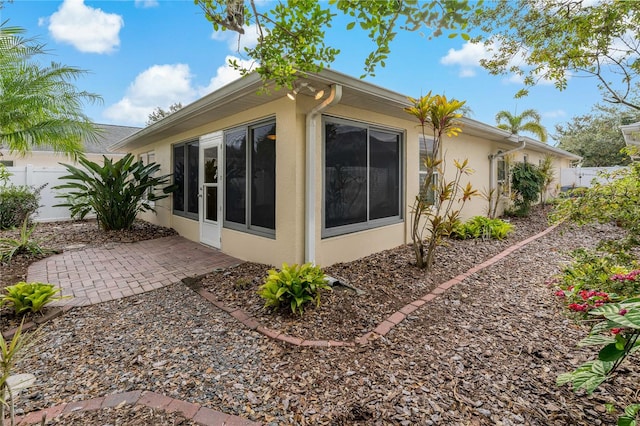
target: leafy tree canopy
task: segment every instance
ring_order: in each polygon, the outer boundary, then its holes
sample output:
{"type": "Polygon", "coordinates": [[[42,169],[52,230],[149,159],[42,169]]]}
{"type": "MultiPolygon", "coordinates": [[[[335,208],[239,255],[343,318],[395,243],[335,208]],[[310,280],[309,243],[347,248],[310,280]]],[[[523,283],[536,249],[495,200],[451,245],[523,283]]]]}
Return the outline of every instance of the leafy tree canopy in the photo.
{"type": "Polygon", "coordinates": [[[536,111],[532,109],[528,109],[519,114],[514,115],[507,111],[499,111],[496,116],[497,127],[509,131],[513,134],[520,134],[522,131],[531,133],[538,137],[542,142],[546,142],[547,138],[547,132],[544,126],[540,124],[541,118],[540,114],[536,111]]]}
{"type": "Polygon", "coordinates": [[[156,107],[153,112],[148,115],[148,119],[145,125],[150,125],[164,118],[165,117],[170,115],[181,109],[184,106],[179,102],[169,105],[168,111],[160,107],[156,107]]]}
{"type": "Polygon", "coordinates": [[[640,110],[640,103],[629,98],[640,73],[640,2],[608,0],[587,3],[580,0],[498,0],[490,2],[476,15],[470,15],[470,25],[480,30],[480,34],[472,40],[484,43],[490,53],[490,57],[482,61],[482,65],[493,74],[515,73],[522,76],[525,86],[516,96],[526,96],[528,88],[543,80],[550,80],[559,90],[566,89],[570,76],[594,76],[604,94],[606,101],[640,110]]]}
{"type": "Polygon", "coordinates": [[[346,27],[350,31],[356,27],[365,32],[374,44],[372,52],[365,59],[363,76],[374,75],[377,65],[384,67],[390,51],[390,46],[398,30],[427,31],[430,37],[439,36],[446,30],[452,38],[459,34],[464,39],[470,39],[466,32],[469,13],[481,6],[482,2],[463,0],[435,0],[431,1],[407,0],[382,0],[370,1],[348,0],[330,0],[326,2],[312,0],[266,3],[273,8],[267,10],[257,7],[255,0],[194,0],[216,30],[229,30],[243,34],[247,26],[255,25],[258,33],[258,44],[252,48],[245,48],[245,55],[255,61],[253,67],[245,67],[233,60],[230,64],[244,75],[255,71],[265,80],[273,80],[277,86],[291,88],[299,73],[317,72],[332,63],[341,50],[329,45],[325,41],[326,30],[331,27],[336,16],[343,15],[350,19],[346,27]]]}
{"type": "Polygon", "coordinates": [[[45,53],[43,45],[32,39],[23,37],[24,29],[17,27],[10,27],[0,22],[0,147],[7,147],[10,152],[25,154],[37,147],[50,146],[54,151],[68,154],[75,159],[83,153],[83,140],[95,141],[98,133],[97,128],[82,111],[84,101],[94,102],[102,100],[97,94],[77,90],[72,81],[84,74],[84,70],[55,63],[43,67],[35,58],[45,53]]]}
{"type": "Polygon", "coordinates": [[[599,167],[604,166],[627,165],[630,161],[630,157],[621,151],[625,146],[625,142],[619,126],[640,120],[640,113],[634,114],[625,114],[620,107],[596,105],[590,114],[573,117],[570,122],[556,126],[556,134],[555,138],[558,142],[558,147],[583,157],[582,165],[586,167],[599,167]]]}

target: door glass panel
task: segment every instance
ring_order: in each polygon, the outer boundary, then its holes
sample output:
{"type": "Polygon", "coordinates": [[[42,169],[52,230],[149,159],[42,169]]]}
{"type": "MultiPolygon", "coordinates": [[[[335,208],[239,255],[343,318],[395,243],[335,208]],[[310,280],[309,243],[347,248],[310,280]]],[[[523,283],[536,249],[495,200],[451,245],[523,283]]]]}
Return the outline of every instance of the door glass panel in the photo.
{"type": "Polygon", "coordinates": [[[187,160],[188,164],[187,173],[187,188],[188,186],[187,202],[188,212],[191,213],[198,214],[198,206],[199,202],[198,197],[198,176],[199,154],[199,146],[196,144],[189,144],[187,147],[187,160]]]}
{"type": "Polygon", "coordinates": [[[204,149],[204,183],[217,183],[218,169],[218,147],[213,147],[204,149]]]}
{"type": "Polygon", "coordinates": [[[206,204],[205,210],[206,216],[206,220],[217,222],[218,189],[217,186],[206,186],[206,192],[205,196],[206,204]]]}

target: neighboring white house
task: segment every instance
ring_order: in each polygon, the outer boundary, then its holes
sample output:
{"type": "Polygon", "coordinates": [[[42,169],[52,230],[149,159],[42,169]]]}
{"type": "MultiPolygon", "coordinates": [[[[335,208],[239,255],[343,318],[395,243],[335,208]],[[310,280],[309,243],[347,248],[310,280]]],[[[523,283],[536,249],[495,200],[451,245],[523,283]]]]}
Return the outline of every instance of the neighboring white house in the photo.
{"type": "MultiPolygon", "coordinates": [[[[626,145],[632,147],[637,147],[640,151],[640,122],[632,123],[632,124],[620,126],[626,145]]],[[[635,155],[631,158],[638,159],[640,155],[635,155]]]]}
{"type": "MultiPolygon", "coordinates": [[[[117,160],[127,154],[123,151],[109,151],[108,147],[140,130],[138,127],[134,127],[105,124],[96,124],[101,132],[96,142],[84,141],[85,157],[92,161],[102,162],[103,156],[117,160]]],[[[15,153],[10,153],[7,148],[0,149],[0,163],[8,167],[24,167],[28,165],[36,167],[49,167],[59,168],[61,162],[65,163],[71,161],[68,156],[60,153],[56,153],[49,147],[41,147],[23,156],[15,153]]]]}
{"type": "MultiPolygon", "coordinates": [[[[52,207],[62,202],[60,198],[55,197],[61,193],[51,188],[62,183],[59,178],[69,173],[60,163],[69,163],[73,161],[63,154],[58,154],[47,148],[43,148],[23,156],[11,154],[5,149],[0,150],[0,164],[4,164],[12,175],[9,180],[10,184],[32,186],[37,188],[43,187],[40,193],[40,207],[33,218],[37,221],[54,221],[71,219],[70,212],[66,207],[52,207]]],[[[92,161],[99,163],[103,163],[103,155],[116,161],[127,154],[123,151],[111,152],[106,148],[136,132],[141,128],[103,124],[97,124],[101,131],[97,142],[93,143],[85,142],[85,157],[92,161]]]]}

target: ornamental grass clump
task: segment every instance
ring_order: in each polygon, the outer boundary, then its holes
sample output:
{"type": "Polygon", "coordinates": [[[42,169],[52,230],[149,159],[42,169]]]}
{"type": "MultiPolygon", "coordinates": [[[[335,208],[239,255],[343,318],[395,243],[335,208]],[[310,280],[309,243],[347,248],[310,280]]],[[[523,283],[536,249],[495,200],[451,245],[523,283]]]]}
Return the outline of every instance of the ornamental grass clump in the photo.
{"type": "Polygon", "coordinates": [[[54,252],[53,250],[42,247],[39,242],[31,238],[32,235],[37,225],[36,223],[31,227],[28,226],[28,218],[25,218],[22,225],[19,238],[0,238],[0,261],[10,263],[14,256],[21,254],[28,254],[34,256],[48,255],[54,252]]]}
{"type": "Polygon", "coordinates": [[[294,264],[290,266],[284,262],[280,271],[273,269],[269,270],[265,283],[260,287],[258,293],[265,301],[265,307],[278,308],[285,306],[289,306],[292,312],[303,314],[303,306],[309,302],[316,301],[316,306],[320,306],[320,294],[322,290],[332,290],[326,279],[327,278],[321,268],[310,263],[301,265],[294,264]]]}

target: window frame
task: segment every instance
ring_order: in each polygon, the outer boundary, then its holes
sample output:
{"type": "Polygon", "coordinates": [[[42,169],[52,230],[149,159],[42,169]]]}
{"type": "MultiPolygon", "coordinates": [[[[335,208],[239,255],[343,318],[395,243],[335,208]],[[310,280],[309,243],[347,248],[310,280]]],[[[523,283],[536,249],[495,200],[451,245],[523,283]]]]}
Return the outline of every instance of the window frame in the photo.
{"type": "Polygon", "coordinates": [[[404,192],[405,184],[404,178],[405,174],[405,163],[404,158],[406,134],[404,130],[355,120],[322,115],[322,149],[321,168],[322,172],[321,223],[321,238],[324,239],[400,223],[404,222],[404,204],[405,196],[404,192]],[[363,128],[367,130],[367,153],[366,210],[367,220],[362,222],[326,228],[326,187],[327,183],[326,176],[326,123],[334,123],[363,128]],[[398,135],[398,215],[375,219],[370,219],[371,212],[370,181],[370,162],[371,158],[370,141],[370,134],[371,130],[398,135]]]}
{"type": "Polygon", "coordinates": [[[252,220],[251,213],[252,208],[251,204],[252,200],[252,181],[251,176],[252,164],[252,149],[249,148],[252,143],[252,130],[259,127],[270,125],[274,125],[276,132],[276,139],[273,140],[274,146],[274,163],[277,159],[277,126],[275,117],[257,121],[248,123],[229,128],[224,130],[222,143],[223,149],[223,178],[220,184],[223,185],[223,227],[229,229],[247,233],[272,239],[276,239],[277,217],[277,168],[274,164],[274,197],[275,204],[274,223],[274,229],[272,229],[251,224],[252,220]],[[245,130],[245,223],[234,222],[227,219],[227,212],[226,208],[227,204],[227,149],[226,138],[228,133],[235,132],[245,130]]]}
{"type": "MultiPolygon", "coordinates": [[[[422,150],[425,140],[429,140],[432,142],[431,149],[431,153],[433,156],[433,151],[435,147],[435,139],[432,137],[420,135],[418,139],[418,176],[419,192],[418,196],[420,196],[421,200],[431,206],[437,206],[438,199],[437,194],[438,192],[439,172],[436,167],[433,171],[432,186],[436,186],[430,190],[432,199],[430,201],[427,194],[420,194],[422,187],[422,176],[426,176],[428,172],[427,170],[422,170],[423,159],[422,150]]],[[[428,155],[428,150],[425,150],[425,155],[428,155]]]]}
{"type": "Polygon", "coordinates": [[[500,150],[496,153],[500,155],[497,159],[495,163],[496,167],[495,173],[496,173],[496,185],[499,196],[510,196],[510,165],[509,158],[501,154],[505,151],[500,150]],[[500,179],[500,169],[503,168],[503,177],[504,178],[500,179]]]}
{"type": "MultiPolygon", "coordinates": [[[[171,145],[172,171],[172,184],[175,184],[175,149],[182,147],[184,155],[183,181],[183,210],[175,210],[174,197],[176,196],[172,193],[171,204],[172,214],[193,220],[199,221],[200,202],[198,200],[197,212],[193,213],[188,211],[189,187],[188,171],[189,157],[189,146],[194,146],[198,148],[197,172],[199,173],[199,165],[200,161],[199,154],[199,139],[194,139],[171,145]]],[[[197,183],[195,190],[198,198],[200,194],[199,189],[199,183],[197,183]]]]}
{"type": "MultiPolygon", "coordinates": [[[[138,158],[145,166],[151,163],[155,163],[155,149],[150,151],[145,152],[138,154],[138,158]]],[[[149,201],[148,198],[149,193],[154,190],[151,188],[147,190],[146,189],[143,199],[147,201],[147,202],[151,207],[155,207],[155,201],[149,201]]],[[[152,174],[154,177],[156,173],[152,174]]]]}

